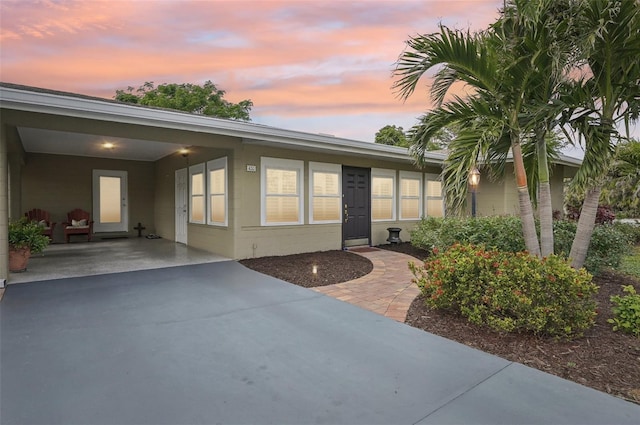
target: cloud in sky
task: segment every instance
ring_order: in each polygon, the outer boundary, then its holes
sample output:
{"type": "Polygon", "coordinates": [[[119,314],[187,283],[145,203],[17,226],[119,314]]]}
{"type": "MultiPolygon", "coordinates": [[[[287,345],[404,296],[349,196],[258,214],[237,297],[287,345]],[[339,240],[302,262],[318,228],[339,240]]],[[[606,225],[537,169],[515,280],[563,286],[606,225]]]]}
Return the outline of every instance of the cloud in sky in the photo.
{"type": "Polygon", "coordinates": [[[503,0],[432,1],[428,0],[364,1],[257,0],[253,1],[85,0],[1,0],[0,5],[0,80],[9,82],[111,98],[117,90],[153,81],[157,84],[212,81],[227,92],[226,98],[234,102],[250,98],[254,103],[252,121],[284,128],[332,134],[371,142],[376,131],[389,123],[409,128],[429,106],[425,85],[403,104],[391,90],[393,64],[401,53],[409,36],[436,31],[438,22],[454,27],[480,29],[495,19],[503,0]]]}

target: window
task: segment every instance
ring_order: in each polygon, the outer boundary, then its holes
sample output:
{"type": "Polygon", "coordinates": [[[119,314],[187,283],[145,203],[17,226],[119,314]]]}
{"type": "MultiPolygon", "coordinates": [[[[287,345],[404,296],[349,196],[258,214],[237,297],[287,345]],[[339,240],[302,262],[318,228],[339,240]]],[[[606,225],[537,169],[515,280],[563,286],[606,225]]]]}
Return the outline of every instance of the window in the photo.
{"type": "Polygon", "coordinates": [[[261,225],[276,225],[303,224],[303,201],[304,195],[302,182],[304,165],[303,161],[261,157],[261,225]]]}
{"type": "Polygon", "coordinates": [[[396,172],[392,170],[372,169],[371,207],[372,221],[391,221],[395,220],[395,184],[396,172]]]}
{"type": "Polygon", "coordinates": [[[198,164],[189,167],[189,175],[190,181],[189,185],[190,205],[190,223],[199,223],[204,224],[205,220],[205,210],[204,189],[205,185],[204,178],[204,172],[205,164],[198,164]]]}
{"type": "Polygon", "coordinates": [[[442,192],[442,185],[438,175],[430,174],[425,174],[425,208],[426,216],[431,217],[444,217],[444,202],[442,192]]]}
{"type": "Polygon", "coordinates": [[[400,220],[419,220],[422,214],[421,207],[421,197],[422,177],[421,173],[400,171],[400,220]]]}
{"type": "Polygon", "coordinates": [[[332,164],[309,162],[309,184],[310,188],[309,223],[341,223],[341,166],[336,164],[332,164]]]}
{"type": "Polygon", "coordinates": [[[217,159],[207,162],[207,171],[208,179],[207,184],[208,202],[207,209],[208,211],[207,224],[214,225],[227,226],[227,157],[217,159]]]}

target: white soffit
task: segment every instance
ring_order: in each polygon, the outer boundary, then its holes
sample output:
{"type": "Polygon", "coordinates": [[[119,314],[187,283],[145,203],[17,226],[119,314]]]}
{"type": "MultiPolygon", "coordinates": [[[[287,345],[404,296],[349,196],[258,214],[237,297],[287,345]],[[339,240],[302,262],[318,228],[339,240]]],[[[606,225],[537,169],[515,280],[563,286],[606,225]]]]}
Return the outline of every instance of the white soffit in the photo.
{"type": "Polygon", "coordinates": [[[94,157],[146,161],[154,161],[176,152],[183,147],[182,145],[152,141],[68,132],[22,127],[17,127],[24,148],[26,152],[94,157]],[[110,143],[114,146],[110,150],[104,146],[105,143],[110,143]]]}

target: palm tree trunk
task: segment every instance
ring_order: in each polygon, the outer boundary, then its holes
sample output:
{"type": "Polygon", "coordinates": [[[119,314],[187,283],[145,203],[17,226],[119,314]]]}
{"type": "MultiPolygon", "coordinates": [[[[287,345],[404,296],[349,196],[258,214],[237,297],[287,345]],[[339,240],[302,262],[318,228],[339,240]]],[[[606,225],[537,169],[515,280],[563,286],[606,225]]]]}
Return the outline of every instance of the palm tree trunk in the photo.
{"type": "Polygon", "coordinates": [[[572,267],[578,269],[583,267],[585,262],[592,234],[595,227],[595,222],[601,190],[600,186],[587,189],[579,219],[575,237],[571,249],[569,256],[572,267]]]}
{"type": "Polygon", "coordinates": [[[539,131],[536,139],[537,149],[538,177],[538,208],[540,224],[540,237],[541,255],[545,257],[553,254],[554,250],[553,219],[553,215],[549,177],[549,171],[545,135],[545,131],[539,131]]]}
{"type": "Polygon", "coordinates": [[[516,181],[519,203],[520,216],[521,216],[525,246],[527,250],[531,255],[540,256],[540,248],[536,231],[532,203],[529,195],[525,168],[523,159],[521,146],[519,142],[517,143],[512,143],[512,151],[514,162],[514,170],[516,181]]]}

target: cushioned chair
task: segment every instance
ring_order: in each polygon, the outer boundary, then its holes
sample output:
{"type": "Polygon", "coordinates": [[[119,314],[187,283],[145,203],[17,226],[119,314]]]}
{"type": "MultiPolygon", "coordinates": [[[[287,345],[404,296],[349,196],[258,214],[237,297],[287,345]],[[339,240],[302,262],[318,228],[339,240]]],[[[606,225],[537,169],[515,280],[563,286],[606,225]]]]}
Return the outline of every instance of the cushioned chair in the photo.
{"type": "Polygon", "coordinates": [[[79,209],[75,209],[67,214],[67,222],[63,223],[65,239],[66,243],[70,243],[70,235],[87,235],[87,241],[91,241],[91,237],[93,225],[93,221],[91,221],[89,212],[79,209]]]}
{"type": "Polygon", "coordinates": [[[29,221],[36,222],[42,227],[42,234],[46,236],[51,240],[53,239],[53,233],[56,223],[51,221],[49,212],[44,210],[38,209],[33,209],[25,213],[25,215],[29,221]]]}

